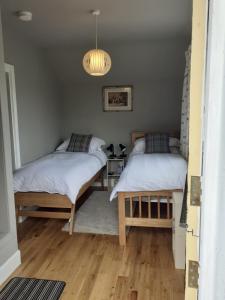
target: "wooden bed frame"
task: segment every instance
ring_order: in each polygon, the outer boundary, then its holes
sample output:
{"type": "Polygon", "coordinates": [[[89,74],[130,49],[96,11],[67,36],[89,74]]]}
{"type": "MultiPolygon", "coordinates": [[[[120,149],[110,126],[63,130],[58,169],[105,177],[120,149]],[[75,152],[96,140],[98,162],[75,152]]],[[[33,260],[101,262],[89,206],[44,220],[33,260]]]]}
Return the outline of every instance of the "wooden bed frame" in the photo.
{"type": "Polygon", "coordinates": [[[58,194],[51,194],[44,192],[19,192],[15,193],[15,200],[17,223],[19,216],[25,216],[43,218],[68,219],[70,223],[69,228],[69,234],[72,235],[73,231],[75,210],[77,205],[80,198],[94,182],[100,179],[101,181],[101,187],[104,188],[104,172],[105,166],[100,170],[87,182],[82,186],[80,190],[76,199],[75,204],[73,204],[67,196],[58,194]],[[46,209],[44,211],[32,209],[33,206],[46,209]],[[23,209],[29,206],[29,210],[23,209]],[[58,210],[53,212],[53,208],[58,210]]]}
{"type": "MultiPolygon", "coordinates": [[[[171,190],[149,191],[127,192],[118,192],[118,202],[119,224],[119,242],[121,246],[126,246],[126,226],[152,227],[167,228],[172,228],[173,224],[173,219],[171,211],[171,206],[173,202],[173,192],[184,192],[178,189],[176,190],[171,190]],[[138,203],[138,214],[134,214],[134,203],[138,203]],[[166,205],[166,216],[161,214],[162,209],[162,205],[166,205]],[[143,205],[147,206],[146,216],[143,216],[143,205]],[[152,213],[153,209],[153,205],[156,210],[156,215],[152,213]],[[162,203],[160,199],[166,199],[166,203],[162,203]],[[127,202],[129,205],[128,207],[129,209],[127,213],[126,206],[127,202]]],[[[146,132],[133,132],[131,136],[132,144],[134,144],[136,140],[145,136],[146,132]]],[[[179,133],[173,131],[169,136],[179,137],[179,133]]]]}

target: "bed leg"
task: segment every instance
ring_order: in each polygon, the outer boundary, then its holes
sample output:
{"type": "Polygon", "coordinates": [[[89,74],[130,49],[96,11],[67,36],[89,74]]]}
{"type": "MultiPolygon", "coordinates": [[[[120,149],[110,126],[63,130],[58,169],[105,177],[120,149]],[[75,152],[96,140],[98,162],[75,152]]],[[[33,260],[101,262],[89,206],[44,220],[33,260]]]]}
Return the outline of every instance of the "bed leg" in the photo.
{"type": "Polygon", "coordinates": [[[16,210],[15,208],[16,218],[16,223],[18,229],[19,220],[19,216],[20,206],[19,205],[15,205],[16,210]]]}
{"type": "Polygon", "coordinates": [[[69,234],[72,235],[74,226],[75,212],[75,204],[73,204],[71,208],[71,214],[69,228],[69,234]]]}
{"type": "Polygon", "coordinates": [[[104,172],[102,169],[101,176],[101,187],[103,191],[105,190],[104,183],[104,172]]]}
{"type": "Polygon", "coordinates": [[[125,199],[123,193],[119,192],[121,193],[118,193],[118,203],[119,221],[119,242],[120,246],[125,246],[126,244],[126,232],[125,215],[125,199]]]}

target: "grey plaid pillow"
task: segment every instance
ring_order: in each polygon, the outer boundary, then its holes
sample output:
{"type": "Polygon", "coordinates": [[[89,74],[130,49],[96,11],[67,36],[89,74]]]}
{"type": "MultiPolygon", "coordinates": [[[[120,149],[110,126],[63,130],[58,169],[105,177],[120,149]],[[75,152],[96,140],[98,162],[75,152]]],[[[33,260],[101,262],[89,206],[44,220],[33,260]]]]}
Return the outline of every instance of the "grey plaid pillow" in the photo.
{"type": "Polygon", "coordinates": [[[169,142],[169,135],[167,134],[146,134],[145,136],[145,140],[146,146],[145,153],[170,153],[169,142]]]}
{"type": "Polygon", "coordinates": [[[90,143],[92,138],[92,135],[86,135],[74,134],[74,132],[71,136],[69,144],[66,151],[69,152],[88,152],[89,150],[90,143]]]}

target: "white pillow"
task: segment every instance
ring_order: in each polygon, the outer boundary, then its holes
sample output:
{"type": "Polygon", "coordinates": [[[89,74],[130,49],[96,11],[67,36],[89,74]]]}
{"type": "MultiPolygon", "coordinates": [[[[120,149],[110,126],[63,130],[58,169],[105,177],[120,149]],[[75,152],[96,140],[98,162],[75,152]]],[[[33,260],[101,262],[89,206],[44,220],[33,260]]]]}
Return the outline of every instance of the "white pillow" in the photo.
{"type": "Polygon", "coordinates": [[[178,147],[170,147],[170,153],[175,154],[180,154],[180,148],[178,147]]]}
{"type": "Polygon", "coordinates": [[[169,147],[180,147],[180,140],[176,138],[172,137],[169,137],[169,147]]]}
{"type": "Polygon", "coordinates": [[[56,151],[59,152],[65,152],[68,147],[70,139],[68,139],[66,140],[56,148],[56,151]]]}
{"type": "MultiPolygon", "coordinates": [[[[92,153],[96,151],[102,150],[101,147],[105,145],[106,145],[105,141],[101,139],[96,137],[92,137],[89,147],[89,151],[87,152],[92,153]]],[[[57,147],[56,151],[59,152],[65,152],[68,147],[70,140],[71,139],[68,139],[66,140],[61,144],[57,147]]]]}
{"type": "Polygon", "coordinates": [[[141,139],[137,139],[134,144],[134,147],[132,151],[132,154],[143,154],[145,151],[145,138],[139,138],[141,139]]]}
{"type": "Polygon", "coordinates": [[[101,139],[96,137],[92,137],[89,148],[89,153],[92,153],[96,151],[102,150],[102,147],[107,144],[105,142],[105,141],[101,139]]]}
{"type": "MultiPolygon", "coordinates": [[[[145,153],[145,138],[140,138],[135,141],[133,151],[132,149],[132,154],[141,154],[145,153]]],[[[180,140],[176,138],[172,137],[169,137],[169,145],[171,153],[175,154],[179,154],[180,140]]]]}

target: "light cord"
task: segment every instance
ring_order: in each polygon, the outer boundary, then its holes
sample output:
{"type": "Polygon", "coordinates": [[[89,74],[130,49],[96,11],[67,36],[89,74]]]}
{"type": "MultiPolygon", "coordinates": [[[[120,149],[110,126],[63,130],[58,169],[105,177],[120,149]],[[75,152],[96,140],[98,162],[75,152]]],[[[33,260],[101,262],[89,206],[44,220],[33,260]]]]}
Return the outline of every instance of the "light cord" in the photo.
{"type": "Polygon", "coordinates": [[[96,50],[98,47],[98,20],[97,19],[98,15],[96,14],[95,24],[96,26],[95,25],[96,29],[95,27],[96,31],[96,50]]]}

